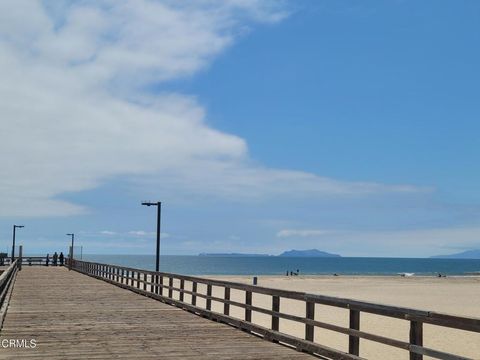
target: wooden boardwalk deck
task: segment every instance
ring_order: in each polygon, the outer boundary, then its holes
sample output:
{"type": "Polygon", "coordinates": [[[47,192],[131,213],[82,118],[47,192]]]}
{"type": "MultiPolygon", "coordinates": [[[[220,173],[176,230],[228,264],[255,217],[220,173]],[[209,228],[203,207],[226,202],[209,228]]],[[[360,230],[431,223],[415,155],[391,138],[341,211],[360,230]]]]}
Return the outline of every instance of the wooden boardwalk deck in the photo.
{"type": "Polygon", "coordinates": [[[81,274],[64,268],[25,266],[18,274],[3,328],[0,334],[0,339],[35,339],[38,345],[33,349],[11,348],[0,348],[0,359],[110,359],[151,358],[162,359],[312,359],[310,355],[270,342],[229,326],[200,317],[180,309],[81,274]]]}

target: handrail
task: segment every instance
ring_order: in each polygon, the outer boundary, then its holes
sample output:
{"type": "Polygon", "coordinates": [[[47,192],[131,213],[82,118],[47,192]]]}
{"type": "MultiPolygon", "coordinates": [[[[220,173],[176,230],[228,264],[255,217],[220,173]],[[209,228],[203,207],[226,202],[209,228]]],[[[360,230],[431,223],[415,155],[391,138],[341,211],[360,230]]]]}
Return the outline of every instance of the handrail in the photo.
{"type": "Polygon", "coordinates": [[[10,296],[17,273],[21,268],[20,263],[17,258],[0,276],[0,330],[2,327],[8,305],[10,296]]]}
{"type": "Polygon", "coordinates": [[[121,266],[83,261],[73,259],[72,269],[88,275],[183,308],[193,312],[261,335],[270,340],[284,343],[306,352],[336,359],[359,359],[360,338],[409,351],[411,360],[422,360],[424,355],[439,359],[452,360],[467,360],[468,358],[440,351],[423,346],[423,324],[427,323],[432,325],[480,333],[480,319],[446,314],[409,308],[385,305],[343,298],[310,294],[302,292],[275,289],[233,282],[162,272],[157,272],[121,266]],[[360,316],[362,312],[393,318],[402,319],[410,322],[410,331],[409,342],[394,339],[366,332],[360,330],[360,316]],[[314,342],[314,328],[321,328],[348,335],[349,339],[349,352],[345,353],[314,342]],[[315,304],[327,305],[349,310],[349,327],[344,327],[315,320],[315,304]],[[305,324],[305,335],[303,339],[279,332],[279,319],[285,319],[305,324]],[[299,300],[305,302],[306,316],[303,317],[284,313],[280,311],[281,299],[299,300]],[[272,296],[272,309],[262,308],[252,305],[252,297],[254,293],[272,296]],[[267,329],[251,322],[252,312],[264,313],[271,316],[271,327],[267,329]],[[232,301],[230,297],[230,289],[245,291],[245,302],[232,301]],[[230,306],[243,308],[245,312],[244,319],[240,319],[230,316],[230,306]],[[212,301],[223,303],[224,314],[212,311],[212,301]],[[224,297],[211,296],[213,285],[224,289],[224,297]],[[199,307],[196,303],[197,298],[205,299],[205,307],[199,307]],[[198,284],[206,285],[206,292],[198,292],[198,284]],[[185,294],[190,295],[190,303],[185,302],[185,294]],[[173,285],[175,279],[180,283],[179,287],[173,285]]]}
{"type": "MultiPolygon", "coordinates": [[[[29,266],[33,265],[38,266],[38,265],[49,266],[53,266],[53,261],[52,256],[49,256],[48,261],[46,256],[22,256],[21,260],[23,265],[29,265],[29,266]]],[[[4,264],[8,265],[11,264],[11,259],[10,257],[2,259],[4,260],[4,264]]],[[[57,265],[60,266],[60,262],[57,258],[57,265]]],[[[17,261],[21,258],[16,258],[15,261],[17,261]]],[[[65,261],[66,263],[66,258],[65,261]]]]}

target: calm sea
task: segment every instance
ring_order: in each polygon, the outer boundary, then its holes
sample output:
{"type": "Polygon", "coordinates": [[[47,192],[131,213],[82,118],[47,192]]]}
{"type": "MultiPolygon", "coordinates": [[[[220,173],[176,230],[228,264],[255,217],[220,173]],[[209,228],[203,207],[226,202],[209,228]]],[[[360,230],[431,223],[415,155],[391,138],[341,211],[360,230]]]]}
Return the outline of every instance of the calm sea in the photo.
{"type": "MultiPolygon", "coordinates": [[[[394,258],[356,258],[352,257],[330,258],[289,258],[269,256],[260,257],[196,256],[170,256],[161,256],[160,263],[160,271],[194,275],[281,275],[289,271],[300,270],[301,274],[309,275],[320,274],[368,275],[395,275],[399,273],[414,273],[418,275],[436,275],[440,273],[450,275],[464,275],[475,272],[480,272],[480,260],[446,259],[394,258]]],[[[101,255],[83,254],[83,260],[119,265],[150,270],[154,270],[155,264],[155,257],[150,255],[101,255]]]]}

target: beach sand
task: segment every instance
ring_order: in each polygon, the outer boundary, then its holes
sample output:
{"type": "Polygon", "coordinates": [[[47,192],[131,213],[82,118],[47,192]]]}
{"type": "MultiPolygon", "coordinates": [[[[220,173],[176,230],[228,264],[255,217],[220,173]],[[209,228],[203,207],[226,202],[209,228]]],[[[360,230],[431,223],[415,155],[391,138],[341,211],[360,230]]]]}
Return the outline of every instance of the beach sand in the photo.
{"type": "MultiPolygon", "coordinates": [[[[362,300],[371,302],[480,318],[480,277],[449,277],[445,278],[421,277],[337,276],[296,276],[292,277],[280,276],[258,276],[258,285],[268,287],[362,300]]],[[[424,324],[424,346],[480,360],[480,334],[424,324]]],[[[362,313],[361,317],[360,330],[408,342],[409,334],[409,321],[362,313]]],[[[407,351],[360,339],[360,355],[369,359],[409,359],[407,351]]],[[[348,327],[348,310],[321,305],[316,305],[315,316],[317,320],[348,327]]],[[[315,328],[315,342],[344,351],[348,351],[348,336],[327,330],[315,328]]],[[[305,304],[299,301],[282,299],[280,311],[299,316],[305,316],[305,304]]],[[[304,325],[287,320],[280,319],[280,331],[300,337],[304,337],[304,325]]],[[[252,305],[271,309],[271,297],[259,294],[253,294],[252,305]]],[[[252,284],[252,276],[204,276],[210,278],[252,284]]],[[[252,313],[252,321],[266,327],[270,327],[271,317],[264,314],[252,313]]],[[[232,290],[230,299],[244,303],[244,292],[232,290]]],[[[243,319],[244,309],[231,306],[230,315],[243,319]]],[[[223,305],[212,301],[212,310],[223,313],[223,305]]],[[[214,287],[213,296],[223,297],[223,289],[214,287]]],[[[196,303],[203,307],[206,300],[198,298],[196,303]]],[[[205,291],[199,283],[199,291],[205,291]]]]}

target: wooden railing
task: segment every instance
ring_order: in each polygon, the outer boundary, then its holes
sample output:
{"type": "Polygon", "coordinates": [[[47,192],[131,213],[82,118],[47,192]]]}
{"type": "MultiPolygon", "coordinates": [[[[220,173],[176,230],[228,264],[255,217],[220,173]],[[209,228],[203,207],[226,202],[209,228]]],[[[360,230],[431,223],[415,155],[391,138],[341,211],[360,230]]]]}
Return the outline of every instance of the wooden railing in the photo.
{"type": "Polygon", "coordinates": [[[431,324],[437,326],[480,333],[480,319],[455,316],[429,311],[383,305],[348,299],[254,286],[240,283],[167,273],[150,271],[113,265],[73,260],[72,269],[119,286],[182,308],[217,321],[223,322],[261,336],[268,340],[283,343],[294,347],[298,350],[334,359],[359,360],[360,338],[408,351],[412,360],[422,360],[424,355],[439,359],[452,360],[465,360],[469,358],[447,353],[423,346],[423,324],[431,324]],[[360,330],[360,321],[361,313],[366,313],[404,320],[410,322],[409,342],[394,339],[360,330]],[[349,327],[344,327],[320,321],[315,319],[315,304],[326,305],[349,310],[349,327]],[[349,339],[347,353],[314,342],[314,332],[317,327],[348,335],[349,339]],[[284,319],[300,323],[304,326],[304,338],[295,337],[279,331],[279,319],[284,319]],[[305,317],[288,314],[280,311],[280,304],[283,299],[299,300],[304,303],[305,317]],[[252,294],[263,294],[271,297],[271,310],[252,305],[252,294]],[[252,323],[252,311],[271,316],[271,324],[269,328],[252,323]],[[240,302],[231,300],[231,288],[244,292],[244,301],[240,302]],[[230,306],[244,308],[244,317],[240,319],[230,315],[230,306]],[[223,313],[212,311],[212,301],[223,304],[223,313]],[[212,287],[223,288],[223,297],[212,296],[212,287]],[[201,307],[197,305],[197,298],[205,298],[205,306],[201,307]],[[198,291],[199,284],[203,284],[206,291],[198,291]],[[187,302],[185,294],[189,294],[187,302]]]}
{"type": "Polygon", "coordinates": [[[19,261],[15,260],[0,276],[0,330],[2,327],[11,294],[17,273],[21,268],[19,261]]]}
{"type": "MultiPolygon", "coordinates": [[[[49,258],[47,263],[47,257],[45,256],[23,256],[20,258],[20,257],[15,259],[15,261],[20,261],[21,258],[21,260],[22,264],[27,266],[38,265],[49,266],[53,266],[53,261],[51,255],[49,258]]],[[[6,258],[4,259],[4,263],[5,265],[9,265],[12,263],[11,258],[6,258]]],[[[60,262],[61,261],[57,260],[57,266],[61,266],[60,262]]],[[[65,258],[65,262],[67,261],[65,258]]]]}

